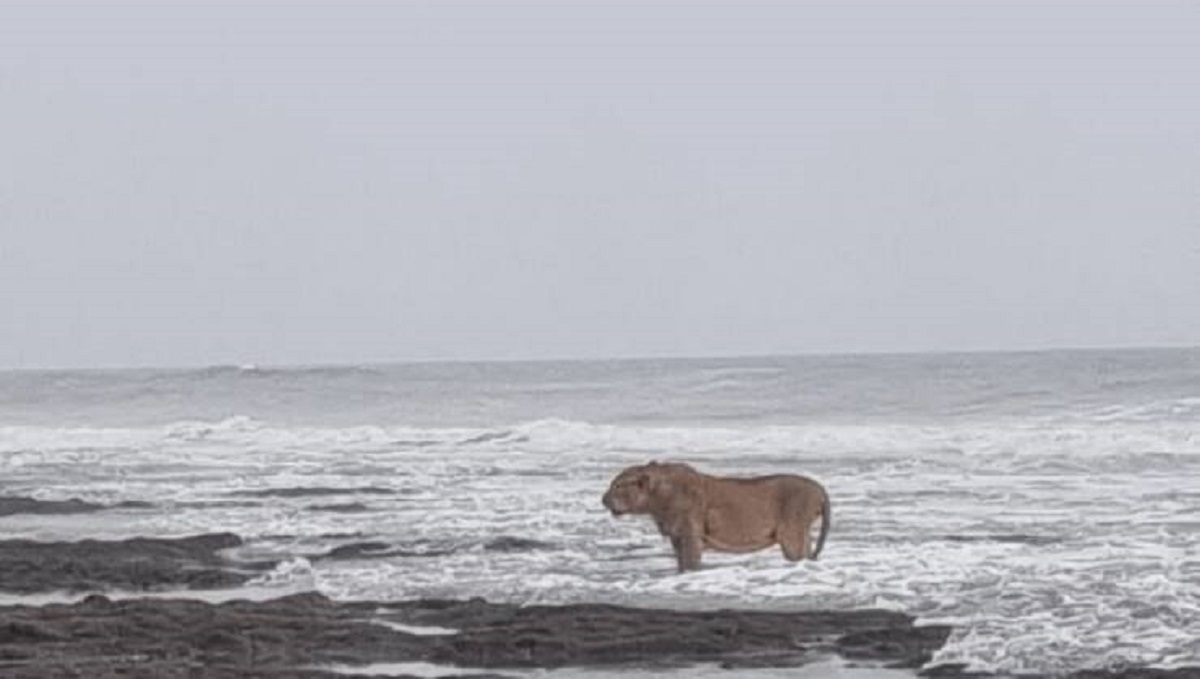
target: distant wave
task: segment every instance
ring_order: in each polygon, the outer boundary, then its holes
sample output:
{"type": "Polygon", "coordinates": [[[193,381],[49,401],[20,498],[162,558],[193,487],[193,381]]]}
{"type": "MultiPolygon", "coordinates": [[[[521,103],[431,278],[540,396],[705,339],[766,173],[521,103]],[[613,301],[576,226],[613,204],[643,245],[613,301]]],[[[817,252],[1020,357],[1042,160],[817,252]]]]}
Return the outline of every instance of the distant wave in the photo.
{"type": "MultiPolygon", "coordinates": [[[[225,377],[261,378],[266,377],[298,377],[302,378],[329,377],[379,376],[385,373],[378,367],[355,365],[333,366],[264,366],[254,363],[244,363],[242,364],[221,364],[192,369],[182,370],[176,374],[207,379],[225,377]]],[[[173,374],[178,371],[168,371],[173,374]]]]}
{"type": "Polygon", "coordinates": [[[1193,402],[1178,407],[1188,415],[1172,421],[1131,416],[1127,411],[1105,416],[1103,412],[1069,420],[1039,419],[947,424],[936,426],[893,424],[847,424],[706,426],[614,425],[548,418],[498,427],[416,427],[397,425],[362,425],[334,427],[276,425],[242,415],[211,421],[187,420],[156,426],[132,427],[98,427],[0,426],[0,453],[88,450],[195,443],[245,445],[273,449],[320,449],[369,446],[373,449],[442,451],[470,447],[546,451],[602,448],[614,452],[663,451],[699,459],[784,451],[846,457],[911,454],[915,452],[957,451],[961,454],[1008,454],[1015,460],[1052,453],[1059,456],[1090,458],[1144,454],[1200,454],[1200,404],[1193,402]]]}
{"type": "Polygon", "coordinates": [[[760,366],[729,366],[700,369],[690,374],[693,380],[702,381],[710,381],[728,380],[738,383],[745,383],[751,381],[762,381],[762,379],[776,376],[786,373],[786,370],[780,367],[760,366]]]}
{"type": "Polygon", "coordinates": [[[214,422],[196,421],[183,421],[167,425],[162,428],[166,437],[193,440],[202,439],[219,432],[242,432],[257,431],[263,428],[262,423],[250,417],[238,415],[214,422]]]}
{"type": "Polygon", "coordinates": [[[1159,421],[1186,420],[1200,421],[1200,397],[1189,397],[1176,399],[1159,400],[1136,404],[1110,405],[1084,410],[1079,416],[1103,422],[1138,421],[1142,422],[1159,421]]]}

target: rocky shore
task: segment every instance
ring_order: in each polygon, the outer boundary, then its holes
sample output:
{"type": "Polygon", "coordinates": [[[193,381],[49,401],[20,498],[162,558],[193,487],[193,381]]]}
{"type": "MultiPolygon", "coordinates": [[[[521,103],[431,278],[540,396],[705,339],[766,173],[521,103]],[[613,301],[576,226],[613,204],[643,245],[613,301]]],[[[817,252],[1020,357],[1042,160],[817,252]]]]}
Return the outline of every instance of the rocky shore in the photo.
{"type": "MultiPolygon", "coordinates": [[[[940,678],[980,677],[953,666],[925,667],[952,631],[944,625],[917,625],[909,615],[879,610],[798,612],[662,610],[590,604],[526,607],[475,600],[422,600],[395,602],[337,603],[313,592],[259,602],[238,600],[217,604],[187,599],[181,590],[237,587],[276,564],[235,562],[223,557],[223,551],[242,544],[235,534],[211,534],[172,539],[137,538],[119,541],[39,542],[28,540],[0,540],[0,592],[22,594],[51,592],[180,591],[179,598],[111,598],[97,593],[70,604],[0,606],[0,677],[23,678],[207,677],[312,678],[339,676],[329,668],[362,668],[373,663],[425,663],[448,668],[472,668],[494,678],[536,668],[668,669],[707,664],[734,670],[769,667],[801,667],[836,657],[864,667],[901,668],[940,678]]],[[[1200,679],[1200,668],[1165,670],[1136,669],[1076,673],[1071,679],[1200,679]]],[[[348,544],[313,558],[374,558],[395,555],[385,543],[348,544]]],[[[54,511],[103,511],[75,500],[43,507],[22,500],[0,499],[0,507],[54,511]]],[[[498,540],[490,549],[540,548],[543,543],[524,544],[515,539],[498,540]]]]}
{"type": "MultiPolygon", "coordinates": [[[[457,676],[453,667],[483,669],[488,673],[469,676],[502,677],[533,668],[671,669],[711,663],[732,670],[768,667],[800,667],[836,656],[865,667],[917,668],[925,664],[951,631],[945,626],[916,626],[907,615],[882,611],[772,613],[749,611],[676,611],[592,605],[522,607],[484,602],[424,600],[389,603],[337,603],[311,592],[262,602],[238,601],[216,604],[184,599],[134,599],[115,601],[97,594],[73,604],[0,607],[0,676],[22,679],[57,677],[150,677],[167,679],[203,677],[310,678],[343,676],[323,667],[364,667],[373,663],[426,663],[447,668],[445,676],[457,676]]],[[[1200,669],[1077,672],[1070,679],[1196,679],[1200,669]]],[[[947,679],[986,676],[944,666],[923,670],[922,675],[947,679]]]]}
{"type": "Polygon", "coordinates": [[[904,615],[879,611],[776,613],[734,611],[684,612],[589,605],[526,608],[475,601],[415,601],[386,604],[337,604],[318,594],[301,594],[263,602],[235,601],[217,604],[181,599],[135,599],[115,601],[96,594],[74,604],[0,608],[0,677],[88,676],[93,677],[289,677],[326,675],[319,667],[412,662],[503,671],[572,666],[609,667],[683,667],[697,663],[718,663],[725,667],[798,666],[835,654],[888,666],[917,667],[946,639],[948,627],[917,627],[904,615]],[[444,634],[419,633],[433,625],[444,634]]]}

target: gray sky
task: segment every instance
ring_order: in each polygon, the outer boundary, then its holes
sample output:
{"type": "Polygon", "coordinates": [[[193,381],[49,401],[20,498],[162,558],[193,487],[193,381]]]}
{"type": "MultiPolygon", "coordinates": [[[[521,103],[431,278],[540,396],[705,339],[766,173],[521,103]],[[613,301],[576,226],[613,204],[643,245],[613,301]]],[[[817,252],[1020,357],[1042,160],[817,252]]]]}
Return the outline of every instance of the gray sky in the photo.
{"type": "Polygon", "coordinates": [[[1200,4],[1189,2],[639,2],[81,2],[7,1],[0,10],[0,366],[14,367],[921,350],[1200,343],[1200,4]]]}

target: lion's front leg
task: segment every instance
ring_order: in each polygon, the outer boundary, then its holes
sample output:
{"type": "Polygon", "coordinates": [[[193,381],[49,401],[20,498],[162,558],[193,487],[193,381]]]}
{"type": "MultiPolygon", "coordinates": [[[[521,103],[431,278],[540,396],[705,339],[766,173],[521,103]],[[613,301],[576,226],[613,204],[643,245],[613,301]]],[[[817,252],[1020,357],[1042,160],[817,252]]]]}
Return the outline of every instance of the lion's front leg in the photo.
{"type": "Polygon", "coordinates": [[[690,570],[696,570],[700,568],[702,549],[702,541],[696,533],[690,531],[678,536],[673,536],[671,539],[677,562],[678,573],[683,573],[690,570]]]}

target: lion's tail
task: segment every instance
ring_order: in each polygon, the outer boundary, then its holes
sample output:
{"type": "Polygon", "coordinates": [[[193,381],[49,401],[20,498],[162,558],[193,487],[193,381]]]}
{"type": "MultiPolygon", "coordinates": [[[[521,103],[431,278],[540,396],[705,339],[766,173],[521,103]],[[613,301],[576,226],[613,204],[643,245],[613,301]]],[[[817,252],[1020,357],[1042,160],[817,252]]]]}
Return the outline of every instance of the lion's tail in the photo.
{"type": "Polygon", "coordinates": [[[831,513],[829,495],[822,486],[821,530],[820,535],[813,551],[811,558],[815,560],[821,552],[828,534],[831,520],[831,513]]]}

